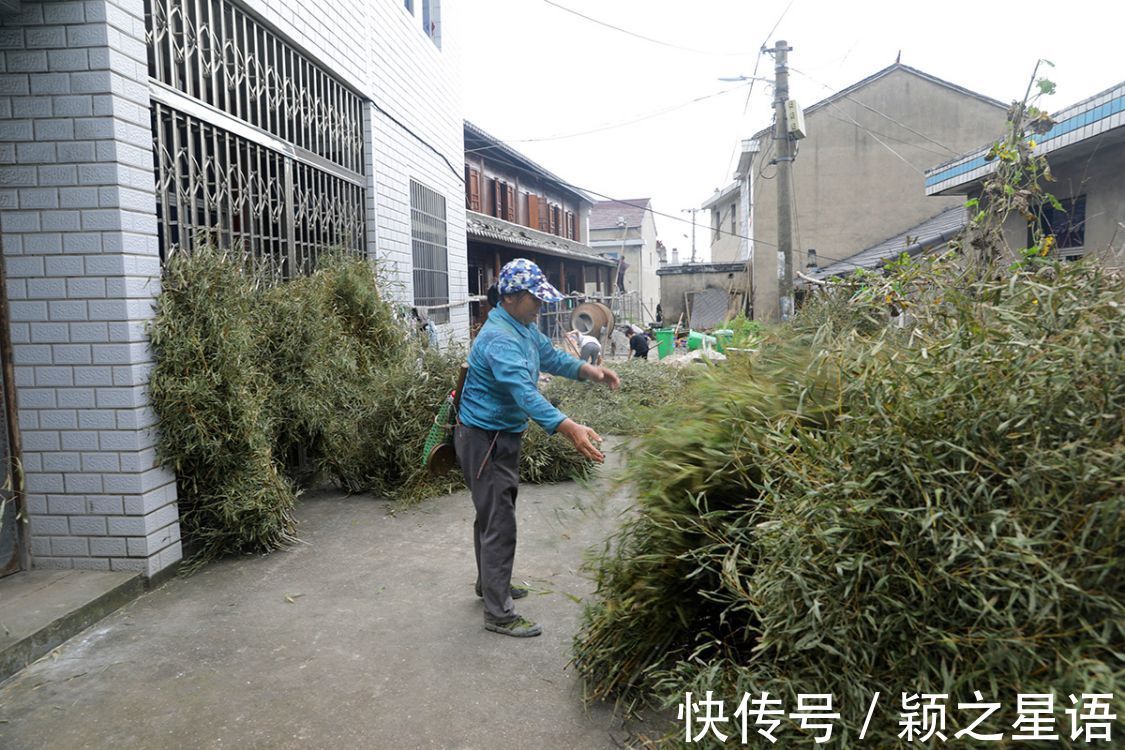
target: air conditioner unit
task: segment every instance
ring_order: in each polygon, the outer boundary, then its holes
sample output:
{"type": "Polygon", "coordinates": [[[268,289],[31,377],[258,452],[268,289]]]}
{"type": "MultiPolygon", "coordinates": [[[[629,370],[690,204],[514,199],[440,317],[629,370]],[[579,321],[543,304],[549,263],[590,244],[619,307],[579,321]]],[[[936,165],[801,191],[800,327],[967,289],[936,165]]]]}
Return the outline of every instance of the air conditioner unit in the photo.
{"type": "Polygon", "coordinates": [[[790,99],[786,101],[786,114],[788,131],[794,140],[798,140],[806,137],[805,122],[803,112],[796,100],[790,99]]]}

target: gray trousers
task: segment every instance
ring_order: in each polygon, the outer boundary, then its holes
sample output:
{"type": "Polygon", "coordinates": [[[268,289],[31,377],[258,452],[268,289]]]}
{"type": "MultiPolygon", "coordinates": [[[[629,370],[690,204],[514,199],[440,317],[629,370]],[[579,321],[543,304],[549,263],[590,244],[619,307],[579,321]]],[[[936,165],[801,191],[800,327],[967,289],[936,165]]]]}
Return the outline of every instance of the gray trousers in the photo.
{"type": "Polygon", "coordinates": [[[522,434],[487,431],[464,425],[457,425],[454,435],[455,450],[467,483],[470,488],[476,513],[473,528],[473,533],[478,575],[477,584],[483,594],[486,622],[507,623],[516,619],[510,588],[516,545],[517,528],[515,510],[519,479],[519,460],[522,434]]]}
{"type": "Polygon", "coordinates": [[[583,346],[580,352],[579,359],[588,362],[592,364],[596,364],[597,359],[601,352],[601,346],[597,343],[591,342],[583,346]]]}

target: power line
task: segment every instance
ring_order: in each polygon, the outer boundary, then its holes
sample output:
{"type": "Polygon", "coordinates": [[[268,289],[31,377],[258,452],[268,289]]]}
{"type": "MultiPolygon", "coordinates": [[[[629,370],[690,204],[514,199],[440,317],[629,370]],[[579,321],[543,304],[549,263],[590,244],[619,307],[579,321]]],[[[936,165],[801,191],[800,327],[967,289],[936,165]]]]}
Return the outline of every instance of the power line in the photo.
{"type": "MultiPolygon", "coordinates": [[[[870,128],[861,127],[860,129],[870,133],[879,135],[889,140],[921,150],[939,157],[945,158],[946,154],[921,144],[916,143],[892,136],[882,131],[877,131],[870,128]]],[[[828,104],[826,114],[834,119],[854,126],[856,124],[854,120],[850,120],[836,115],[832,113],[831,108],[837,106],[834,104],[828,104]]]]}
{"type": "MultiPolygon", "coordinates": [[[[924,175],[925,171],[913,164],[892,147],[884,141],[873,131],[860,124],[859,122],[841,109],[840,111],[846,120],[860,130],[868,134],[873,139],[909,167],[920,174],[924,175]]],[[[838,106],[833,102],[826,102],[825,107],[830,109],[830,108],[838,106]]],[[[909,129],[904,124],[903,127],[909,129]]],[[[843,98],[847,98],[851,98],[846,96],[843,98]]],[[[842,118],[834,118],[838,120],[842,118]]]]}
{"type": "MultiPolygon", "coordinates": [[[[658,211],[642,204],[632,203],[626,200],[622,200],[589,188],[574,184],[560,178],[556,178],[557,182],[565,187],[623,205],[638,209],[685,224],[692,224],[692,220],[658,211]]],[[[515,169],[527,170],[526,168],[502,158],[495,154],[489,157],[500,163],[515,169]]],[[[751,240],[752,238],[733,232],[720,230],[720,234],[743,239],[751,240]]],[[[764,244],[775,246],[771,243],[765,242],[764,244]]]]}
{"type": "MultiPolygon", "coordinates": [[[[578,137],[605,131],[648,120],[689,106],[693,104],[714,98],[738,90],[742,86],[736,86],[712,93],[694,98],[690,100],[623,121],[596,127],[572,133],[533,138],[509,139],[509,142],[520,143],[546,142],[578,137]]],[[[466,152],[473,153],[490,149],[495,146],[488,146],[478,149],[471,149],[466,152]]]]}
{"type": "Polygon", "coordinates": [[[381,106],[376,102],[372,102],[373,106],[388,119],[402,129],[444,161],[456,178],[464,185],[465,180],[463,174],[456,169],[445,155],[434,146],[397,118],[381,106]]]}
{"type": "MultiPolygon", "coordinates": [[[[764,170],[766,166],[775,164],[775,162],[766,160],[772,153],[775,141],[771,138],[766,150],[760,158],[758,168],[756,180],[772,180],[777,174],[769,176],[764,175],[764,170]]],[[[755,181],[755,187],[759,184],[755,181]]]]}
{"type": "Polygon", "coordinates": [[[715,56],[743,56],[751,54],[746,52],[723,52],[691,48],[646,36],[584,14],[578,11],[560,4],[551,0],[543,0],[546,4],[600,26],[611,29],[635,38],[666,47],[696,54],[715,56]]]}
{"type": "MultiPolygon", "coordinates": [[[[684,224],[693,224],[692,220],[655,210],[649,206],[622,200],[589,188],[580,186],[558,178],[557,182],[566,187],[626,206],[634,208],[684,224]]],[[[720,228],[718,234],[745,240],[777,249],[777,244],[735,232],[731,232],[720,228]]],[[[829,256],[820,256],[818,250],[818,256],[830,261],[847,264],[859,268],[863,267],[846,259],[836,258],[829,256]]],[[[491,158],[500,163],[515,169],[526,169],[494,154],[491,158]]],[[[713,232],[715,227],[710,227],[713,232]]]]}
{"type": "Polygon", "coordinates": [[[921,175],[925,174],[924,170],[914,165],[892,147],[882,140],[872,131],[859,124],[856,120],[845,113],[844,117],[859,129],[865,132],[877,142],[889,151],[909,167],[921,175]]]}
{"type": "MultiPolygon", "coordinates": [[[[883,112],[845,93],[842,97],[884,118],[910,132],[944,149],[954,156],[958,156],[962,153],[913,128],[883,112]]],[[[790,66],[790,70],[798,74],[830,91],[834,91],[833,87],[796,68],[790,66]]]]}
{"type": "MultiPolygon", "coordinates": [[[[765,36],[762,42],[759,46],[759,51],[751,77],[750,86],[744,106],[743,111],[743,118],[748,116],[754,86],[758,79],[758,72],[762,58],[766,53],[766,45],[771,37],[787,14],[795,1],[796,0],[790,0],[769,31],[765,36]]],[[[739,141],[736,140],[731,154],[728,158],[727,166],[728,170],[739,147],[739,141]]]]}
{"type": "MultiPolygon", "coordinates": [[[[796,246],[799,248],[803,247],[801,236],[799,220],[800,211],[797,196],[796,180],[789,180],[790,195],[793,205],[792,219],[796,237],[796,246]]],[[[792,273],[795,269],[795,267],[788,269],[792,273]]],[[[792,157],[796,158],[797,152],[792,157]]]]}

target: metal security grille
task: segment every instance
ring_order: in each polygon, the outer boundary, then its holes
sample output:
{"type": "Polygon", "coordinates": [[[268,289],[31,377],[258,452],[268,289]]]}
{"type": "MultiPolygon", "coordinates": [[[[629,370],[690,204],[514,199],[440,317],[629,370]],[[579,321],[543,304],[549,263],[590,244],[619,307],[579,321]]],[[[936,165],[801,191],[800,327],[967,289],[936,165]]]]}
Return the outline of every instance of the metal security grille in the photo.
{"type": "Polygon", "coordinates": [[[411,179],[410,186],[414,296],[415,305],[420,307],[443,306],[429,311],[429,319],[436,323],[447,323],[449,319],[449,284],[446,209],[445,198],[437,192],[411,179]]]}
{"type": "Polygon", "coordinates": [[[292,200],[295,255],[299,264],[298,272],[308,273],[314,270],[317,254],[325,248],[346,248],[362,255],[364,248],[365,207],[365,190],[357,185],[340,179],[300,162],[289,162],[293,183],[292,200]]]}
{"type": "Polygon", "coordinates": [[[366,180],[364,175],[363,100],[228,0],[148,0],[149,67],[152,78],[152,118],[161,258],[203,242],[244,251],[288,277],[314,270],[318,256],[329,249],[343,249],[362,254],[365,248],[366,180]]]}
{"type": "Polygon", "coordinates": [[[363,172],[363,99],[228,0],[148,0],[149,73],[155,80],[298,147],[329,160],[353,172],[363,172]]]}
{"type": "Polygon", "coordinates": [[[314,270],[318,255],[327,249],[342,248],[362,254],[364,245],[364,188],[282,155],[278,152],[156,102],[152,115],[156,145],[158,230],[162,257],[201,242],[227,248],[240,248],[289,277],[314,270]]]}

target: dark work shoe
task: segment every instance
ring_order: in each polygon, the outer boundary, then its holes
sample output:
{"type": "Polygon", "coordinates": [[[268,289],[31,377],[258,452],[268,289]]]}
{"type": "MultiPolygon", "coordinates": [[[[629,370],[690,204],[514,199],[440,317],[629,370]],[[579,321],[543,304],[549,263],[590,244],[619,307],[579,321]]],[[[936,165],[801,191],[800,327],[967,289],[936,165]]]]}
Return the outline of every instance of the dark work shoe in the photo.
{"type": "Polygon", "coordinates": [[[515,620],[507,623],[503,623],[485,622],[485,629],[489,631],[511,636],[516,637],[533,637],[538,636],[543,632],[539,624],[532,622],[521,616],[517,615],[515,620]]]}
{"type": "MultiPolygon", "coordinates": [[[[526,588],[512,585],[510,589],[510,595],[513,600],[524,598],[529,594],[529,590],[526,588]]],[[[475,589],[476,596],[479,598],[483,598],[483,594],[479,584],[475,589]]]]}

